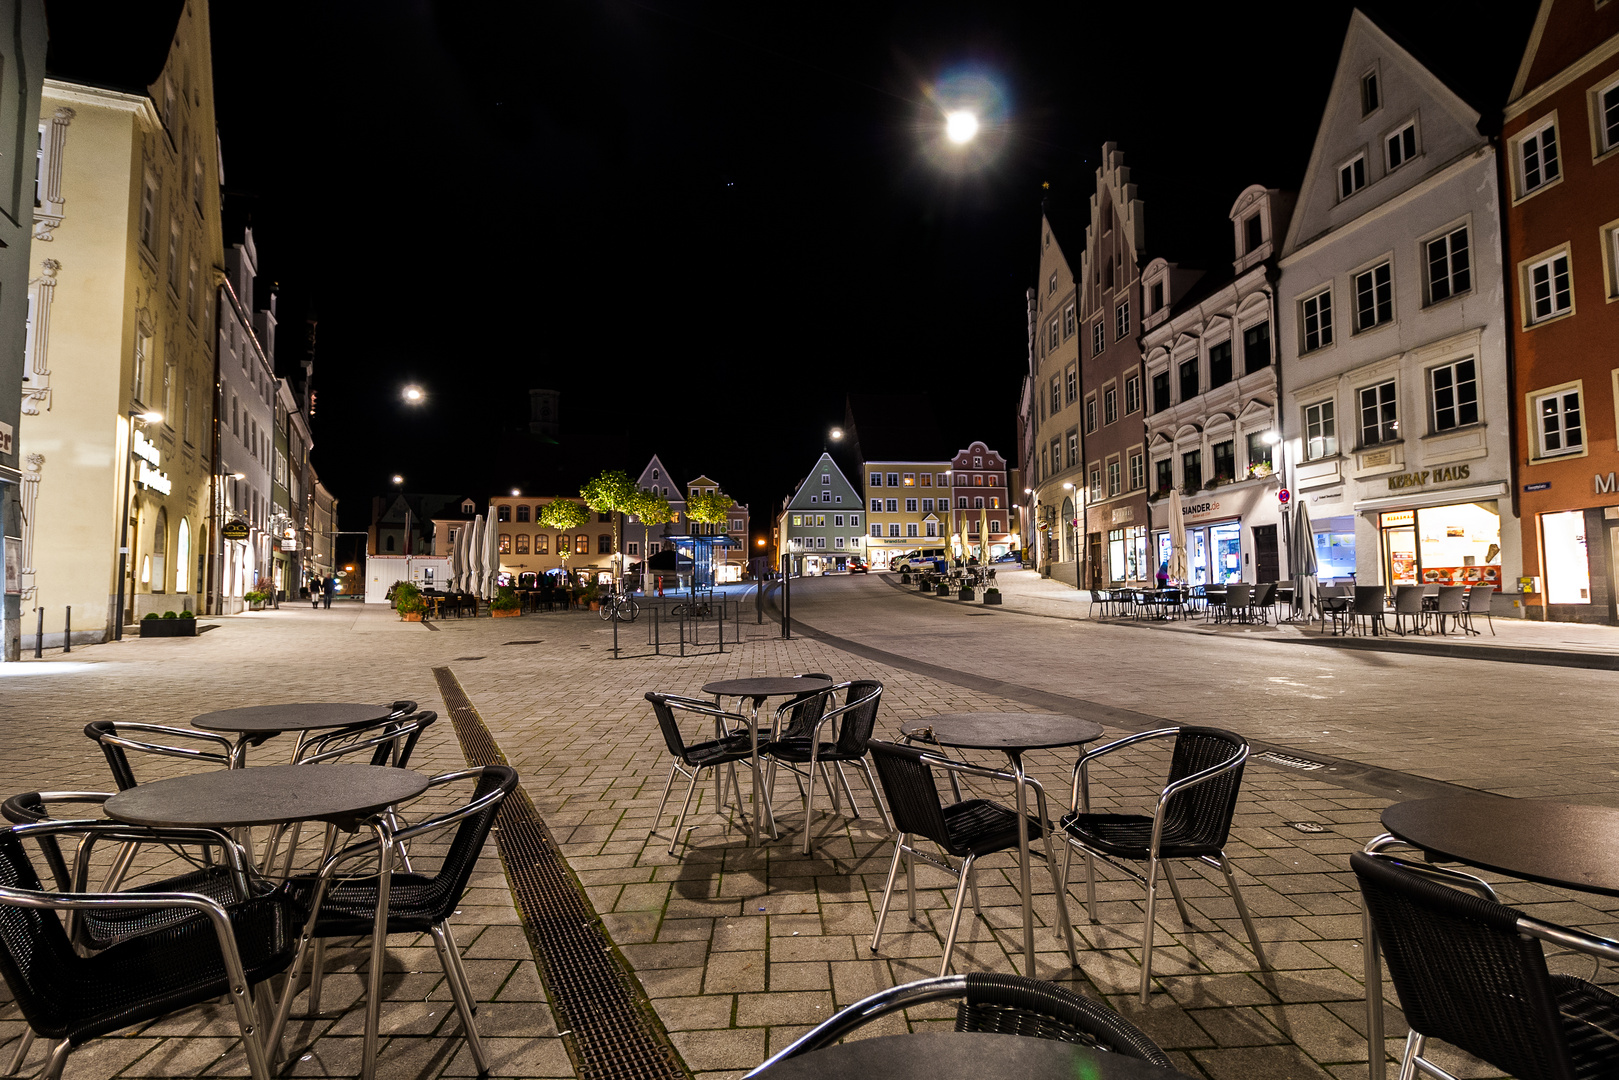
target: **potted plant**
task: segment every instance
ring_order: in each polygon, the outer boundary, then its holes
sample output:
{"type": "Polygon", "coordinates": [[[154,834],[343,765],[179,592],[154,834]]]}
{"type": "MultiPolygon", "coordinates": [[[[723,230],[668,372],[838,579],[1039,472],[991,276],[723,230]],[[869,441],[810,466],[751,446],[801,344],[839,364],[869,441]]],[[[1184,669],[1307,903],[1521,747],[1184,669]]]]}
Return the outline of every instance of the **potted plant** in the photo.
{"type": "Polygon", "coordinates": [[[1266,478],[1273,475],[1274,469],[1270,462],[1260,461],[1249,467],[1248,474],[1248,478],[1266,478]]]}
{"type": "Polygon", "coordinates": [[[581,597],[589,606],[589,610],[599,610],[600,605],[599,596],[600,590],[598,581],[592,580],[585,586],[581,597]]]}
{"type": "Polygon", "coordinates": [[[901,571],[901,584],[907,584],[911,582],[911,574],[907,571],[901,571]]]}
{"type": "Polygon", "coordinates": [[[511,586],[501,586],[497,591],[497,595],[490,605],[491,615],[497,618],[517,616],[521,614],[521,603],[514,590],[511,586]]]}
{"type": "Polygon", "coordinates": [[[1002,605],[1002,598],[1000,590],[991,584],[985,591],[983,599],[983,603],[987,605],[1002,605]]]}
{"type": "Polygon", "coordinates": [[[427,606],[418,587],[407,581],[401,581],[395,586],[394,597],[394,605],[403,621],[421,622],[427,606]]]}
{"type": "Polygon", "coordinates": [[[971,601],[976,599],[976,588],[965,580],[962,580],[958,594],[958,599],[964,601],[971,601]]]}
{"type": "Polygon", "coordinates": [[[248,591],[243,594],[243,599],[249,606],[250,610],[260,610],[263,604],[268,599],[268,594],[260,591],[248,591]]]}
{"type": "Polygon", "coordinates": [[[197,624],[194,614],[188,610],[180,613],[169,611],[160,616],[155,612],[147,614],[140,622],[139,637],[197,636],[197,624]]]}
{"type": "Polygon", "coordinates": [[[935,590],[935,594],[939,596],[948,597],[951,591],[950,585],[945,580],[939,580],[936,585],[935,590]]]}

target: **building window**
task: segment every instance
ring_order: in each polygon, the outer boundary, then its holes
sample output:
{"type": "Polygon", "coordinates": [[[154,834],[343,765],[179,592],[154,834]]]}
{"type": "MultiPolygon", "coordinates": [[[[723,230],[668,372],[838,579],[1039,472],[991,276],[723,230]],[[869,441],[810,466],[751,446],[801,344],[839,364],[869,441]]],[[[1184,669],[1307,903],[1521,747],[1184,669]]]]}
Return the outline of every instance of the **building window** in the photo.
{"type": "Polygon", "coordinates": [[[1251,253],[1258,249],[1263,242],[1262,234],[1263,234],[1262,220],[1259,214],[1255,213],[1244,220],[1245,242],[1245,253],[1251,253]]]}
{"type": "Polygon", "coordinates": [[[1077,326],[1076,317],[1076,307],[1073,303],[1066,306],[1063,315],[1063,336],[1065,340],[1075,334],[1077,326]]]}
{"type": "Polygon", "coordinates": [[[822,486],[830,486],[831,482],[829,473],[823,473],[821,477],[821,482],[822,486]]]}
{"type": "Polygon", "coordinates": [[[898,513],[898,498],[886,499],[885,511],[888,513],[898,513]]]}
{"type": "MultiPolygon", "coordinates": [[[[548,534],[542,533],[534,535],[534,554],[548,555],[550,551],[550,539],[548,534]]],[[[628,547],[629,554],[636,556],[639,552],[639,543],[630,543],[628,547]]]]}
{"type": "Polygon", "coordinates": [[[925,522],[925,536],[931,538],[938,537],[938,523],[931,521],[925,522]]]}
{"type": "Polygon", "coordinates": [[[923,513],[931,513],[934,508],[934,500],[930,498],[924,498],[921,502],[922,504],[921,509],[923,513]]]}
{"type": "Polygon", "coordinates": [[[1110,497],[1120,495],[1122,488],[1122,475],[1120,462],[1116,459],[1107,461],[1107,490],[1110,497]]]}
{"type": "Polygon", "coordinates": [[[1055,350],[1059,345],[1059,320],[1054,318],[1049,325],[1049,348],[1055,350]]]}
{"type": "Polygon", "coordinates": [[[1130,332],[1130,307],[1128,299],[1119,303],[1115,309],[1116,339],[1122,339],[1128,336],[1130,332]]]}
{"type": "Polygon", "coordinates": [[[1155,462],[1155,489],[1160,494],[1167,494],[1173,487],[1173,461],[1167,457],[1155,462]]]}
{"type": "Polygon", "coordinates": [[[1180,400],[1184,402],[1197,397],[1199,392],[1199,366],[1198,357],[1194,356],[1181,362],[1179,366],[1180,400]]]}
{"type": "Polygon", "coordinates": [[[170,239],[168,249],[167,279],[171,291],[177,296],[179,295],[179,270],[180,226],[178,221],[171,223],[170,239]]]}
{"type": "Polygon", "coordinates": [[[856,528],[860,528],[860,515],[857,513],[853,513],[848,516],[848,522],[850,527],[856,528]]]}
{"type": "MultiPolygon", "coordinates": [[[[501,533],[498,538],[498,554],[511,554],[511,538],[509,534],[501,533]]],[[[391,545],[392,537],[389,538],[391,545]]]]}
{"type": "Polygon", "coordinates": [[[1077,398],[1077,369],[1075,365],[1071,365],[1066,369],[1065,378],[1066,400],[1068,404],[1072,404],[1077,398]]]}
{"type": "Polygon", "coordinates": [[[912,473],[905,473],[903,476],[903,486],[908,487],[912,487],[916,486],[916,474],[912,473]]]}
{"type": "Polygon", "coordinates": [[[1097,425],[1096,399],[1094,393],[1085,399],[1084,407],[1085,429],[1087,433],[1095,432],[1097,425]]]}
{"type": "Polygon", "coordinates": [[[1182,475],[1183,487],[1191,491],[1202,487],[1204,480],[1201,462],[1201,450],[1192,450],[1182,454],[1182,475]]]}
{"type": "Polygon", "coordinates": [[[1150,292],[1150,309],[1148,314],[1154,313],[1161,310],[1164,306],[1164,283],[1161,281],[1157,281],[1152,284],[1150,292]]]}
{"type": "Polygon", "coordinates": [[[1560,178],[1560,169],[1555,120],[1549,120],[1541,126],[1520,138],[1516,158],[1518,168],[1519,196],[1525,196],[1560,178]]]}
{"type": "Polygon", "coordinates": [[[1529,322],[1536,323],[1566,314],[1573,308],[1568,256],[1566,251],[1530,265],[1526,273],[1529,296],[1530,315],[1529,322]]]}
{"type": "Polygon", "coordinates": [[[148,367],[152,338],[150,334],[143,331],[137,333],[135,341],[135,365],[133,391],[135,399],[143,402],[147,399],[148,367]]]}
{"type": "Polygon", "coordinates": [[[194,412],[193,402],[194,394],[194,380],[188,375],[184,389],[182,434],[186,444],[192,444],[194,428],[193,424],[194,412]]]}
{"type": "Polygon", "coordinates": [[[1103,391],[1103,424],[1113,424],[1117,419],[1117,391],[1115,387],[1109,386],[1103,391]]]}
{"type": "Polygon", "coordinates": [[[520,554],[528,554],[530,539],[529,534],[516,534],[515,541],[515,553],[520,554]]]}
{"type": "Polygon", "coordinates": [[[883,475],[880,471],[871,473],[869,482],[870,486],[883,486],[883,475]]]}
{"type": "Polygon", "coordinates": [[[888,527],[889,529],[889,536],[893,538],[898,538],[900,535],[900,523],[890,523],[888,527]]]}
{"type": "Polygon", "coordinates": [[[1348,198],[1363,188],[1366,183],[1365,154],[1361,153],[1339,167],[1339,195],[1340,201],[1348,198]]]}
{"type": "Polygon", "coordinates": [[[499,505],[497,508],[497,523],[509,523],[511,520],[511,505],[499,505]]]}
{"type": "Polygon", "coordinates": [[[1213,445],[1213,459],[1216,478],[1223,482],[1232,482],[1235,478],[1234,440],[1227,440],[1213,445]]]}
{"type": "Polygon", "coordinates": [[[1430,380],[1433,402],[1435,432],[1476,424],[1479,418],[1474,358],[1467,358],[1456,362],[1431,369],[1430,380]]]}
{"type": "Polygon", "coordinates": [[[1053,469],[1060,472],[1064,467],[1063,463],[1062,442],[1061,437],[1052,439],[1051,448],[1051,454],[1053,469]]]}
{"type": "Polygon", "coordinates": [[[1152,396],[1154,413],[1160,412],[1170,407],[1170,374],[1166,371],[1152,375],[1152,396]]]}
{"type": "Polygon", "coordinates": [[[1125,381],[1125,403],[1124,410],[1126,415],[1131,414],[1139,410],[1141,406],[1141,380],[1139,376],[1132,376],[1125,381]]]}
{"type": "Polygon", "coordinates": [[[1145,484],[1145,457],[1140,451],[1132,451],[1129,457],[1129,468],[1128,481],[1130,490],[1136,490],[1142,488],[1145,484]]]}
{"type": "Polygon", "coordinates": [[[899,474],[896,472],[887,473],[887,486],[894,487],[900,486],[899,474]]]}
{"type": "Polygon", "coordinates": [[[1105,350],[1105,332],[1102,320],[1099,320],[1093,327],[1093,355],[1099,355],[1105,350]]]}
{"type": "Polygon", "coordinates": [[[1375,69],[1363,75],[1361,82],[1361,99],[1363,116],[1368,115],[1380,107],[1381,102],[1378,75],[1375,69]]]}
{"type": "Polygon", "coordinates": [[[1335,431],[1335,403],[1329,400],[1305,407],[1305,427],[1306,431],[1305,458],[1310,460],[1337,455],[1337,445],[1335,431]]]}
{"type": "Polygon", "coordinates": [[[1426,243],[1427,275],[1429,302],[1434,303],[1470,290],[1470,262],[1467,229],[1462,228],[1426,243]]]}
{"type": "Polygon", "coordinates": [[[918,536],[918,524],[914,522],[910,522],[906,524],[906,536],[910,538],[914,538],[918,536]]]}
{"type": "Polygon", "coordinates": [[[155,179],[149,174],[144,178],[140,217],[140,241],[150,254],[155,252],[155,210],[157,199],[157,191],[155,179]]]}
{"type": "Polygon", "coordinates": [[[1331,345],[1333,341],[1333,330],[1331,292],[1330,288],[1304,299],[1301,304],[1302,313],[1301,324],[1303,332],[1302,352],[1309,352],[1331,345]]]}
{"type": "Polygon", "coordinates": [[[196,258],[192,257],[189,262],[186,291],[186,305],[188,318],[193,322],[197,321],[198,306],[197,301],[198,264],[196,258]]]}
{"type": "Polygon", "coordinates": [[[1041,448],[1041,462],[1039,468],[1040,477],[1043,478],[1051,475],[1051,471],[1048,456],[1048,452],[1045,448],[1041,448]]]}
{"type": "Polygon", "coordinates": [[[1577,452],[1584,449],[1582,415],[1579,387],[1538,395],[1533,399],[1539,442],[1539,456],[1548,457],[1577,452]]]}
{"type": "Polygon", "coordinates": [[[1067,435],[1068,453],[1068,459],[1067,463],[1069,467],[1077,467],[1079,464],[1079,439],[1078,432],[1074,430],[1070,430],[1067,435]]]}
{"type": "Polygon", "coordinates": [[[1051,382],[1050,391],[1050,411],[1053,416],[1061,409],[1061,379],[1054,376],[1051,382]]]}
{"type": "Polygon", "coordinates": [[[1090,498],[1093,503],[1102,499],[1102,473],[1100,464],[1091,464],[1089,471],[1089,484],[1090,498]]]}
{"type": "Polygon", "coordinates": [[[1054,294],[1057,288],[1058,278],[1057,272],[1055,270],[1051,272],[1048,281],[1048,295],[1054,294]]]}
{"type": "Polygon", "coordinates": [[[1387,261],[1360,273],[1353,277],[1356,304],[1356,331],[1365,331],[1390,321],[1393,317],[1391,267],[1387,261]]]}
{"type": "Polygon", "coordinates": [[[1619,80],[1596,92],[1594,113],[1599,132],[1599,140],[1602,153],[1619,147],[1619,80]]]}
{"type": "Polygon", "coordinates": [[[1361,428],[1361,446],[1370,446],[1399,439],[1396,403],[1396,384],[1393,380],[1360,390],[1361,428]]]}
{"type": "Polygon", "coordinates": [[[1228,340],[1209,346],[1210,384],[1211,389],[1224,385],[1232,380],[1232,343],[1228,340]]]}
{"type": "Polygon", "coordinates": [[[872,512],[882,512],[882,499],[878,498],[874,498],[870,500],[870,507],[872,512]]]}
{"type": "Polygon", "coordinates": [[[918,500],[914,498],[906,498],[906,513],[917,513],[918,500]]]}
{"type": "Polygon", "coordinates": [[[1265,439],[1269,432],[1255,432],[1247,435],[1247,464],[1251,475],[1256,467],[1260,466],[1273,467],[1272,444],[1265,439]]]}
{"type": "Polygon", "coordinates": [[[1405,124],[1386,138],[1385,143],[1387,171],[1393,171],[1413,158],[1416,153],[1416,144],[1415,125],[1413,121],[1405,124]]]}
{"type": "Polygon", "coordinates": [[[833,515],[833,525],[840,528],[844,526],[844,515],[840,514],[833,515]]]}
{"type": "Polygon", "coordinates": [[[1250,374],[1270,366],[1272,360],[1270,325],[1268,320],[1243,330],[1244,350],[1244,372],[1250,374]]]}
{"type": "Polygon", "coordinates": [[[875,538],[881,538],[883,535],[883,526],[879,523],[874,523],[871,527],[871,535],[875,538]]]}
{"type": "Polygon", "coordinates": [[[526,523],[530,521],[530,506],[526,504],[518,504],[516,508],[515,520],[520,523],[526,523]]]}
{"type": "Polygon", "coordinates": [[[585,534],[578,534],[575,538],[575,542],[574,549],[576,554],[584,555],[589,553],[589,537],[585,534]]]}

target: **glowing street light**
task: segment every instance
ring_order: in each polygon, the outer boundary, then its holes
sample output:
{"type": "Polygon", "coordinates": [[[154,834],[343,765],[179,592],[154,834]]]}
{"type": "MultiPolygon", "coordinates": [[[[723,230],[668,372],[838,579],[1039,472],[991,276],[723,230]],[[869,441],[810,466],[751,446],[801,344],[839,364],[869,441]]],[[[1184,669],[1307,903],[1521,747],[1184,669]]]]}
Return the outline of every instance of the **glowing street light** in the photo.
{"type": "Polygon", "coordinates": [[[833,441],[840,441],[843,437],[844,433],[840,427],[833,427],[830,432],[830,436],[833,441]]]}
{"type": "Polygon", "coordinates": [[[397,486],[403,484],[404,480],[403,476],[395,473],[392,477],[392,483],[397,486]]]}
{"type": "Polygon", "coordinates": [[[979,124],[975,114],[966,110],[955,110],[946,115],[946,136],[952,143],[963,145],[971,141],[978,132],[979,124]]]}
{"type": "Polygon", "coordinates": [[[403,388],[402,395],[403,399],[408,403],[413,405],[422,403],[425,399],[425,392],[419,385],[411,384],[403,388]]]}

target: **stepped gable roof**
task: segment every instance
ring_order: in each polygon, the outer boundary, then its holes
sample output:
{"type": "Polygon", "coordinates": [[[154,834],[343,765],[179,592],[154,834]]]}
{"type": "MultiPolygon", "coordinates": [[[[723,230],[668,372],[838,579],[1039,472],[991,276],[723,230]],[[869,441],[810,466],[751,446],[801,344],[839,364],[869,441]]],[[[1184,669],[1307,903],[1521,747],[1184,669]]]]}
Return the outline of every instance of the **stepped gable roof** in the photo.
{"type": "Polygon", "coordinates": [[[185,5],[184,0],[144,0],[140,3],[107,3],[102,0],[49,0],[46,6],[49,36],[46,65],[47,75],[54,79],[144,96],[163,71],[185,5]]]}

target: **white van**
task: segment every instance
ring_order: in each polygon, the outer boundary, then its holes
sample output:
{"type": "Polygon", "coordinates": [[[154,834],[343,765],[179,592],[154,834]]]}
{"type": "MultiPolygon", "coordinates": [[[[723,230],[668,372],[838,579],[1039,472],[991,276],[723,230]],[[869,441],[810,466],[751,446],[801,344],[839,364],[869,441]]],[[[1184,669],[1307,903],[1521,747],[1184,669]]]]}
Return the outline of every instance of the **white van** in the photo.
{"type": "Polygon", "coordinates": [[[914,569],[937,568],[939,560],[947,560],[947,550],[942,547],[917,549],[901,554],[891,559],[890,564],[891,569],[898,571],[914,569]],[[926,567],[922,564],[932,564],[926,567]]]}

